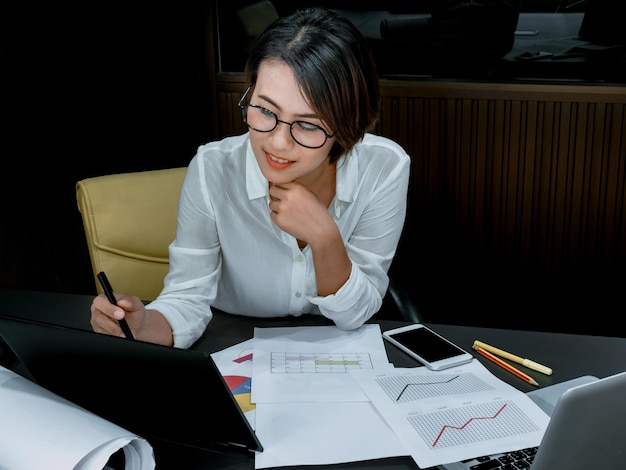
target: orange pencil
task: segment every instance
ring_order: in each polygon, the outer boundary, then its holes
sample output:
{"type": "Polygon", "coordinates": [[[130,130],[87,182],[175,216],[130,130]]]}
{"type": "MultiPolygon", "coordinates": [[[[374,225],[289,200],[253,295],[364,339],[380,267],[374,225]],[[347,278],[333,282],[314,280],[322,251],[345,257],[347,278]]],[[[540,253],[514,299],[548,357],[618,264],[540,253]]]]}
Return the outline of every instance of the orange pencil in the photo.
{"type": "Polygon", "coordinates": [[[483,349],[479,347],[474,347],[475,350],[482,355],[510,372],[514,374],[523,380],[533,385],[538,386],[539,384],[531,377],[514,367],[483,349]]]}

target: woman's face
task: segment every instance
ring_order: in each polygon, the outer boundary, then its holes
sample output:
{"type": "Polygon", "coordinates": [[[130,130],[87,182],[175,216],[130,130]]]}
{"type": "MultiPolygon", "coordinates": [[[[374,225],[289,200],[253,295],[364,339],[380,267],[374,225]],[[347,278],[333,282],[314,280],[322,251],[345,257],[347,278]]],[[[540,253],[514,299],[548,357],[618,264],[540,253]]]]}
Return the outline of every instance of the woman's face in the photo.
{"type": "MultiPolygon", "coordinates": [[[[271,183],[278,184],[296,181],[306,186],[315,181],[324,171],[328,164],[330,150],[335,139],[329,137],[321,147],[314,149],[304,147],[296,142],[291,135],[289,125],[281,122],[272,132],[260,132],[250,129],[251,145],[262,173],[271,183]]],[[[258,71],[257,81],[249,103],[265,108],[275,114],[279,120],[289,123],[296,121],[304,121],[321,127],[329,134],[333,133],[315,113],[307,103],[299,89],[291,69],[282,62],[272,60],[262,62],[258,71]]]]}

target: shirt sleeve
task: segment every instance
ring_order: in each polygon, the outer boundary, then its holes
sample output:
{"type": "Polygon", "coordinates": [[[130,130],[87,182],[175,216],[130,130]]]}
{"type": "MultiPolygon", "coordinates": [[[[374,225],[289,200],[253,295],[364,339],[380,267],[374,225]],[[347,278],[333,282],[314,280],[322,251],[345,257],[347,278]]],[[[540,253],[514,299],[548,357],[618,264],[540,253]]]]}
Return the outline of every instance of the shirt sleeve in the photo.
{"type": "Polygon", "coordinates": [[[339,328],[348,330],[358,328],[380,310],[389,282],[387,273],[395,254],[405,220],[410,168],[410,158],[400,146],[386,139],[378,137],[371,141],[365,140],[364,147],[356,157],[360,159],[358,176],[359,188],[352,210],[360,211],[353,226],[346,227],[342,234],[352,265],[350,276],[344,285],[334,294],[324,297],[310,297],[309,301],[318,306],[322,314],[332,320],[339,328]],[[370,161],[364,169],[363,161],[370,161]]]}
{"type": "Polygon", "coordinates": [[[221,267],[220,245],[211,202],[205,187],[203,160],[197,156],[190,163],[180,194],[176,237],[169,247],[169,270],[164,282],[164,288],[156,300],[148,304],[146,308],[158,310],[166,319],[172,328],[175,347],[188,348],[201,336],[213,316],[211,306],[215,298],[221,267]]]}

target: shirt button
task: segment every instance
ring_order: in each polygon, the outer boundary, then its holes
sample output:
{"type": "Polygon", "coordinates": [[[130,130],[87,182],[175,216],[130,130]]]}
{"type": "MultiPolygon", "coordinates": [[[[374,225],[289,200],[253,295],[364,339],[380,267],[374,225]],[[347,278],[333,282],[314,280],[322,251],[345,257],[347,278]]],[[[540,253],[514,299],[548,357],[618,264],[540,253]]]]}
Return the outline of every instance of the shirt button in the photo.
{"type": "Polygon", "coordinates": [[[297,263],[298,262],[302,262],[304,258],[302,255],[298,255],[296,258],[297,263]]]}
{"type": "Polygon", "coordinates": [[[295,297],[300,298],[302,294],[298,291],[298,292],[295,293],[295,297]]]}

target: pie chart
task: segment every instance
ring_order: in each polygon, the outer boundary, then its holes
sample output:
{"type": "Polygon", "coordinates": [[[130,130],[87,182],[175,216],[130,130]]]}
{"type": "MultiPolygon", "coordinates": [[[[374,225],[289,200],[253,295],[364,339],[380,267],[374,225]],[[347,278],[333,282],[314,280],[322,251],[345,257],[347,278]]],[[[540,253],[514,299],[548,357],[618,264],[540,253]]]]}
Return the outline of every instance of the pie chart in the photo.
{"type": "Polygon", "coordinates": [[[236,375],[225,375],[224,380],[233,394],[237,402],[244,413],[255,409],[255,404],[251,403],[251,377],[236,375]]]}

